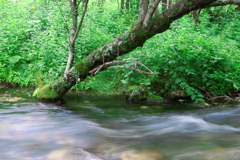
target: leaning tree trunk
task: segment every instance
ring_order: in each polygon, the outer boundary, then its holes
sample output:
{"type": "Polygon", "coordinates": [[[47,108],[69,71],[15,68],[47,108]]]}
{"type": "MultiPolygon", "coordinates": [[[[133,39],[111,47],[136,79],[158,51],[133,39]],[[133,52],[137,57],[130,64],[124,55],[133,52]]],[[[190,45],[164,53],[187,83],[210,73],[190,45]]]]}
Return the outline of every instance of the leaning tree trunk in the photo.
{"type": "MultiPolygon", "coordinates": [[[[160,0],[155,0],[151,5],[147,12],[140,18],[138,23],[131,29],[113,40],[104,45],[104,46],[88,55],[87,57],[80,61],[74,66],[69,71],[66,76],[61,77],[56,81],[54,83],[45,85],[41,88],[36,89],[33,96],[40,99],[46,99],[53,100],[61,98],[68,90],[80,80],[84,80],[88,76],[90,75],[89,71],[102,64],[106,62],[114,60],[117,57],[128,53],[140,46],[142,46],[145,41],[158,33],[161,33],[169,29],[171,23],[175,20],[187,14],[191,11],[201,8],[205,8],[217,0],[184,0],[172,6],[161,14],[153,16],[158,4],[159,4],[160,0]]],[[[229,1],[232,2],[232,0],[229,1]]]]}

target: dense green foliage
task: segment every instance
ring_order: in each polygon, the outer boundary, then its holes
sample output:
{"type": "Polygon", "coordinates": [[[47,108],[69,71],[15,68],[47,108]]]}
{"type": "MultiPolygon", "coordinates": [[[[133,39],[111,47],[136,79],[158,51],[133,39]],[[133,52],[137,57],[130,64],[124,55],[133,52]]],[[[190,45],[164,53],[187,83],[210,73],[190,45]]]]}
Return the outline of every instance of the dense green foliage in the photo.
{"type": "MultiPolygon", "coordinates": [[[[171,30],[155,36],[147,41],[142,48],[138,48],[129,54],[117,58],[120,59],[130,58],[141,62],[147,66],[153,71],[159,73],[158,75],[145,75],[132,70],[115,69],[111,68],[98,74],[94,77],[88,77],[85,81],[74,86],[74,89],[81,89],[112,93],[124,93],[129,90],[140,89],[153,97],[157,95],[164,96],[169,92],[177,90],[184,90],[194,101],[203,101],[204,93],[213,96],[228,94],[232,94],[239,91],[240,87],[240,19],[239,12],[235,11],[235,6],[220,7],[213,8],[215,14],[210,15],[203,10],[200,16],[201,23],[196,27],[190,14],[177,21],[171,26],[171,30]]],[[[68,54],[68,38],[69,28],[71,23],[70,10],[68,2],[32,2],[26,3],[1,0],[0,23],[0,81],[5,82],[17,83],[22,86],[32,85],[36,86],[57,79],[64,71],[68,54]]],[[[117,5],[113,2],[109,2],[100,7],[91,2],[76,44],[76,53],[75,62],[79,60],[130,28],[137,19],[136,10],[122,14],[117,5]]],[[[127,66],[136,65],[130,62],[121,65],[127,66]]]]}
{"type": "MultiPolygon", "coordinates": [[[[22,86],[31,85],[35,85],[40,82],[39,77],[41,74],[46,83],[50,80],[53,81],[59,77],[64,71],[66,64],[68,53],[68,37],[71,26],[70,10],[68,1],[64,2],[51,2],[47,3],[43,2],[30,3],[14,2],[2,0],[1,3],[1,17],[3,17],[0,22],[1,26],[0,31],[0,60],[0,81],[18,83],[22,86]]],[[[126,18],[121,16],[118,10],[104,10],[93,4],[90,7],[85,19],[85,23],[77,40],[76,49],[77,54],[75,60],[76,61],[84,57],[96,49],[125,31],[130,27],[125,25],[126,18]]]]}

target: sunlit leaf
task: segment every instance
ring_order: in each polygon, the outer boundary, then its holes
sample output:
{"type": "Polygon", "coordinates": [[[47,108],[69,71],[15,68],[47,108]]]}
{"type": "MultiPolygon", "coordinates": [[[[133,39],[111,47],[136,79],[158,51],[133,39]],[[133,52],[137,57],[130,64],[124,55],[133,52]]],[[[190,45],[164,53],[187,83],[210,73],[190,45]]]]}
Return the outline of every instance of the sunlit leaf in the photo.
{"type": "Polygon", "coordinates": [[[14,63],[13,64],[18,62],[22,57],[17,55],[15,56],[9,57],[8,59],[10,63],[14,63]]]}

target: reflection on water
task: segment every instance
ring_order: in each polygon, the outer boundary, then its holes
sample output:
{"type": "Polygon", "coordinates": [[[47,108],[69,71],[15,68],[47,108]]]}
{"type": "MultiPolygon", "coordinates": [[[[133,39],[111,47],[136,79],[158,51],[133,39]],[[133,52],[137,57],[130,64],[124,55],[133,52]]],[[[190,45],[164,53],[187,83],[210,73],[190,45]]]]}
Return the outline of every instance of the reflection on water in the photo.
{"type": "MultiPolygon", "coordinates": [[[[189,160],[198,159],[231,160],[240,159],[240,111],[239,104],[232,104],[225,107],[217,106],[206,108],[200,107],[195,104],[183,104],[177,103],[153,104],[149,103],[141,104],[133,104],[125,102],[124,97],[70,94],[66,96],[66,104],[62,106],[48,103],[39,102],[30,97],[27,90],[13,91],[9,89],[7,90],[13,96],[22,96],[25,100],[15,102],[0,101],[0,157],[4,160],[189,160]]],[[[7,91],[2,89],[0,94],[7,91]]]]}

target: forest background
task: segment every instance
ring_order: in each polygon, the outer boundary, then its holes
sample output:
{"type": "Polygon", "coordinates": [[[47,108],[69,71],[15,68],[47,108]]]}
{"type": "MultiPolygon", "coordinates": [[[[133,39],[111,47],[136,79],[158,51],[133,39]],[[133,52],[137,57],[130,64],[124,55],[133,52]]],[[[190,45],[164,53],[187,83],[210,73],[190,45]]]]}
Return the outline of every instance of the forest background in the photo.
{"type": "MultiPolygon", "coordinates": [[[[230,96],[238,95],[240,87],[240,21],[239,6],[235,5],[226,5],[202,10],[199,16],[200,22],[195,24],[191,13],[172,23],[170,29],[149,39],[144,43],[143,47],[139,47],[130,53],[117,58],[117,60],[130,59],[145,65],[152,71],[158,74],[152,75],[139,73],[134,70],[124,69],[112,66],[94,76],[89,76],[83,81],[73,86],[72,89],[81,90],[89,90],[100,93],[123,94],[131,92],[135,90],[140,90],[148,99],[157,100],[167,97],[174,91],[182,91],[193,100],[201,102],[219,96],[229,97],[230,96]]],[[[36,86],[41,87],[58,79],[64,72],[67,62],[68,56],[69,34],[71,19],[71,9],[68,1],[31,1],[27,0],[15,1],[1,0],[0,9],[0,82],[16,83],[20,86],[36,86]]],[[[126,1],[123,6],[120,1],[114,0],[107,0],[103,1],[93,0],[89,3],[82,27],[76,41],[76,53],[74,62],[81,60],[92,52],[131,28],[138,21],[138,13],[139,1],[136,0],[126,1]]],[[[138,67],[132,60],[120,65],[127,68],[132,67],[138,67]]],[[[84,5],[80,5],[79,9],[80,13],[84,10],[84,5]]],[[[140,66],[138,69],[145,69],[140,66]]]]}

